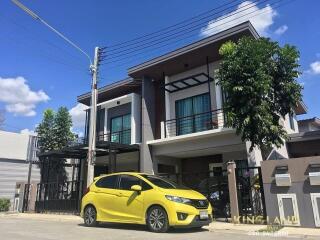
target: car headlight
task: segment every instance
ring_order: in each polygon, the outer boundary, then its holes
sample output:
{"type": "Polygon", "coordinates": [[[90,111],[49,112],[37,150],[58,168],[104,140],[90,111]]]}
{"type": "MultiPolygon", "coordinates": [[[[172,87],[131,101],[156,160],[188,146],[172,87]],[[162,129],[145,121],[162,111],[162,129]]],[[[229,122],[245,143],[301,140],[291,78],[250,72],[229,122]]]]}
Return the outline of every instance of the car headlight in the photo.
{"type": "Polygon", "coordinates": [[[168,195],[164,196],[169,200],[174,202],[186,204],[191,204],[192,202],[191,200],[186,198],[174,196],[168,195]]]}

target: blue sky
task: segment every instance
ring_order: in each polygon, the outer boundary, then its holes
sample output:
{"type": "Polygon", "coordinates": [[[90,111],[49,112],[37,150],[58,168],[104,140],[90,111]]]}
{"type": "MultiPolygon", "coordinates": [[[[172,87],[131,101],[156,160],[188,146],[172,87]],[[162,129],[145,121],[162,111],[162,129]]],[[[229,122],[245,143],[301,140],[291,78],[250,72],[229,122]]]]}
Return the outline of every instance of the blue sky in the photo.
{"type": "MultiPolygon", "coordinates": [[[[0,4],[0,51],[1,55],[0,78],[0,108],[5,111],[6,122],[5,130],[18,132],[24,129],[33,130],[35,125],[41,120],[42,112],[47,108],[56,109],[60,106],[65,106],[71,109],[77,105],[76,100],[77,96],[90,90],[90,79],[87,59],[42,25],[32,19],[14,5],[8,0],[2,0],[0,4]]],[[[60,0],[25,0],[21,2],[32,9],[75,42],[91,55],[95,46],[108,46],[134,38],[141,35],[149,33],[196,15],[218,6],[231,0],[214,1],[210,0],[167,0],[159,1],[141,0],[137,1],[125,0],[109,1],[89,0],[66,1],[60,0]]],[[[255,7],[266,12],[251,19],[254,25],[262,35],[270,37],[282,44],[287,43],[297,46],[301,54],[300,61],[301,69],[304,73],[299,80],[304,86],[304,100],[309,109],[308,114],[299,118],[307,118],[320,115],[320,47],[319,43],[320,35],[320,19],[319,15],[320,1],[310,1],[296,0],[291,3],[277,9],[264,3],[255,7]]],[[[100,75],[101,79],[98,85],[102,86],[125,77],[127,68],[148,58],[165,52],[179,45],[195,40],[213,32],[205,31],[206,27],[219,29],[216,23],[210,23],[192,37],[174,46],[169,46],[135,58],[128,59],[129,63],[117,67],[113,65],[102,66],[100,75]]],[[[72,110],[76,128],[80,127],[83,117],[80,106],[72,110]]],[[[235,20],[229,24],[239,23],[235,20]]]]}

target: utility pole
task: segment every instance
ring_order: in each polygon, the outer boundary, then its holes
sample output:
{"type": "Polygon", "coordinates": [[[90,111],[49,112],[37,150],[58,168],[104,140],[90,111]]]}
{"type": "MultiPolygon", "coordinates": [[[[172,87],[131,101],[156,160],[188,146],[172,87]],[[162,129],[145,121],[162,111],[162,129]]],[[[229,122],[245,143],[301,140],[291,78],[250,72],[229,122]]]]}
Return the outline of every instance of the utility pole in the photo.
{"type": "Polygon", "coordinates": [[[94,166],[96,155],[96,128],[97,106],[97,87],[98,69],[100,61],[104,59],[103,53],[104,48],[95,47],[95,55],[93,65],[89,55],[76,44],[59,31],[52,26],[42,18],[34,12],[25,6],[17,0],[11,0],[15,5],[21,9],[35,20],[40,22],[63,39],[72,46],[84,55],[89,60],[90,66],[90,71],[92,75],[92,87],[91,106],[89,134],[88,145],[88,152],[87,157],[88,163],[87,182],[87,186],[92,182],[94,175],[94,166]]]}
{"type": "Polygon", "coordinates": [[[90,119],[89,131],[88,146],[88,157],[87,178],[87,186],[89,186],[93,180],[94,176],[94,166],[96,158],[96,128],[97,106],[97,77],[98,73],[99,55],[100,51],[99,46],[95,48],[94,62],[90,69],[92,74],[91,100],[90,119]]]}

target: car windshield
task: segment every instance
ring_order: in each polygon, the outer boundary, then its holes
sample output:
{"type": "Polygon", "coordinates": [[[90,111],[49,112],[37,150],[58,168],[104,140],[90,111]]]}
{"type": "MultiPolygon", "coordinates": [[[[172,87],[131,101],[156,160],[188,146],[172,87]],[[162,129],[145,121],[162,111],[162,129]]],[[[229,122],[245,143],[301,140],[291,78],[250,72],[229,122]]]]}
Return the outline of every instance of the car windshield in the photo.
{"type": "Polygon", "coordinates": [[[183,185],[181,185],[169,180],[158,176],[150,175],[140,175],[143,177],[148,180],[155,185],[161,188],[170,189],[189,189],[189,188],[183,185]]]}

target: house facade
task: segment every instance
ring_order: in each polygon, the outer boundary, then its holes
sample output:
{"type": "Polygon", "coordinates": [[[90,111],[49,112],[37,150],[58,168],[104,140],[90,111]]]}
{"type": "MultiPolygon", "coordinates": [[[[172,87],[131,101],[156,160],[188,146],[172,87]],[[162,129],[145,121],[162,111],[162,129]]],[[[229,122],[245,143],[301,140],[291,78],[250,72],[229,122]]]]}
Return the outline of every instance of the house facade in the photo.
{"type": "MultiPolygon", "coordinates": [[[[274,148],[264,154],[258,149],[249,152],[250,142],[243,142],[233,129],[225,127],[223,110],[224,93],[217,83],[217,71],[221,58],[218,51],[223,43],[230,40],[235,41],[244,36],[259,37],[256,31],[248,21],[239,25],[141,64],[128,69],[129,78],[101,88],[98,92],[97,140],[109,141],[115,143],[138,146],[139,151],[114,154],[112,161],[110,156],[98,156],[96,162],[87,168],[93,167],[96,175],[117,171],[137,171],[160,174],[176,174],[188,172],[199,173],[210,172],[210,176],[220,175],[225,173],[228,162],[233,161],[240,167],[260,166],[262,160],[269,159],[280,159],[289,157],[286,145],[279,149],[274,148]]],[[[295,116],[287,116],[281,122],[289,134],[299,133],[296,115],[306,113],[306,107],[301,103],[295,110],[295,116]]],[[[85,104],[90,108],[90,93],[78,96],[78,102],[85,104]]],[[[87,110],[86,134],[90,116],[87,110]]]]}

